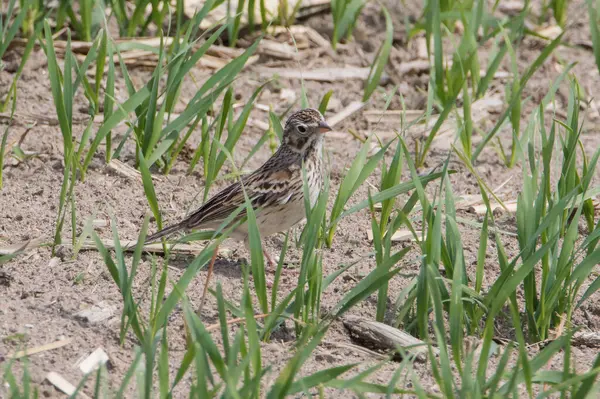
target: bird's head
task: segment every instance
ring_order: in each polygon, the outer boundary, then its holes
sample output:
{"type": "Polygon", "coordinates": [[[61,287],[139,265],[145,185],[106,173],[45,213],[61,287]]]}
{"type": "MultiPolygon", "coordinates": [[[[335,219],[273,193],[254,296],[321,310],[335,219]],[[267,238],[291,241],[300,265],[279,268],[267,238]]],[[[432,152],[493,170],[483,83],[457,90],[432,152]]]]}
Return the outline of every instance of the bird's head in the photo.
{"type": "Polygon", "coordinates": [[[325,120],[322,114],[317,110],[311,108],[307,108],[294,113],[287,119],[284,130],[283,139],[284,144],[293,150],[298,152],[303,153],[309,148],[313,148],[316,142],[321,142],[323,134],[332,130],[325,120]]]}

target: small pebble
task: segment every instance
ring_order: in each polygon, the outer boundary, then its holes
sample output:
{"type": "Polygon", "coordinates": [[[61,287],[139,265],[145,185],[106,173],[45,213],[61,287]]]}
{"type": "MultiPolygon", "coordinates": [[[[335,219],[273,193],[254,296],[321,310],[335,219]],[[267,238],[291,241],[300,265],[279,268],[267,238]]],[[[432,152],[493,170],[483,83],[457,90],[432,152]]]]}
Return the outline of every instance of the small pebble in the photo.
{"type": "Polygon", "coordinates": [[[56,257],[52,257],[54,258],[51,258],[48,264],[48,268],[53,268],[59,265],[61,261],[60,258],[56,257]]]}

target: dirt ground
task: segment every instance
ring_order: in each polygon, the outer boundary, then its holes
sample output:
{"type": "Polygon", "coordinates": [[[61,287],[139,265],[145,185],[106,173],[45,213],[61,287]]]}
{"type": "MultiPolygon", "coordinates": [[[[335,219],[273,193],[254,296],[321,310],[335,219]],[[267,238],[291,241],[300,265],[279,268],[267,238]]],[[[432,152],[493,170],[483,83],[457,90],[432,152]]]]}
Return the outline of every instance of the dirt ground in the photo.
{"type": "MultiPolygon", "coordinates": [[[[99,346],[110,355],[110,379],[117,385],[133,359],[134,340],[128,339],[122,348],[119,344],[120,295],[97,251],[83,249],[74,260],[67,245],[52,259],[49,246],[33,250],[0,267],[0,359],[24,346],[33,347],[71,337],[70,345],[31,356],[28,367],[43,397],[63,397],[43,377],[54,370],[75,383],[83,376],[75,364],[99,346]],[[98,324],[80,319],[76,313],[93,305],[112,309],[112,316],[98,324]]],[[[9,160],[5,170],[5,187],[0,193],[0,248],[37,238],[51,243],[55,226],[59,193],[63,175],[61,134],[58,127],[39,124],[32,127],[18,121],[10,127],[9,144],[29,130],[21,147],[38,155],[19,164],[9,160]]],[[[99,150],[84,182],[76,186],[78,233],[88,217],[108,222],[110,210],[115,215],[121,240],[134,240],[149,208],[140,182],[120,176],[105,167],[103,148],[99,150]]],[[[531,98],[522,111],[524,124],[566,62],[578,62],[573,71],[589,98],[595,96],[600,88],[600,79],[591,50],[580,45],[590,40],[585,1],[573,1],[569,9],[570,22],[564,41],[578,46],[561,46],[531,79],[523,96],[531,98]]],[[[366,232],[370,229],[368,213],[361,212],[341,220],[332,248],[323,250],[325,275],[357,260],[358,264],[336,280],[322,297],[323,310],[331,308],[375,266],[366,232]]],[[[326,53],[301,62],[305,71],[320,67],[369,66],[381,41],[385,25],[378,6],[370,3],[362,14],[353,42],[343,45],[335,59],[326,53]]],[[[168,176],[159,175],[155,185],[161,209],[167,222],[175,221],[200,203],[197,195],[203,188],[201,169],[187,176],[188,159],[180,159],[168,176]]],[[[398,75],[391,65],[387,69],[389,83],[380,87],[364,110],[356,113],[335,127],[335,132],[368,131],[374,127],[367,122],[362,111],[383,109],[386,94],[397,83],[408,109],[425,109],[428,72],[398,75]]],[[[55,113],[43,51],[35,50],[18,85],[17,112],[51,117],[55,113]]],[[[302,370],[302,374],[352,362],[364,362],[355,372],[362,371],[379,361],[347,344],[353,343],[341,322],[336,322],[302,370]]],[[[486,148],[476,169],[491,188],[507,182],[499,192],[505,199],[516,199],[522,180],[520,167],[506,169],[494,150],[486,148]]],[[[227,242],[227,251],[217,262],[212,287],[219,281],[228,300],[239,301],[242,286],[241,261],[248,256],[241,244],[227,242]]],[[[329,89],[334,92],[326,118],[332,116],[353,101],[361,101],[364,83],[359,79],[338,82],[306,82],[310,103],[315,106],[329,89]]],[[[395,22],[395,41],[392,62],[396,64],[416,60],[419,52],[414,43],[408,44],[403,20],[419,18],[420,9],[392,0],[388,3],[395,22]]],[[[361,144],[350,135],[333,134],[325,140],[330,158],[332,189],[334,193],[361,144]]],[[[266,65],[297,69],[299,63],[262,56],[258,63],[244,69],[235,85],[236,100],[242,104],[265,79],[256,72],[266,65]]],[[[293,330],[283,331],[263,347],[263,363],[273,367],[264,384],[270,384],[293,352],[293,330]]],[[[270,106],[278,113],[289,107],[288,89],[300,97],[300,80],[280,78],[266,86],[256,102],[270,106]]],[[[172,314],[169,326],[171,366],[176,368],[186,350],[181,311],[172,314]]],[[[391,302],[419,271],[419,250],[415,247],[402,263],[403,271],[389,283],[391,302]]],[[[600,295],[596,294],[573,317],[575,325],[594,331],[600,330],[600,295]]],[[[452,156],[450,166],[459,172],[452,176],[454,195],[479,194],[476,179],[452,156]]],[[[466,224],[460,225],[468,273],[474,275],[480,231],[466,224]]],[[[580,138],[590,153],[600,145],[600,111],[591,107],[585,110],[588,131],[580,138]]],[[[545,42],[527,37],[517,49],[521,72],[540,54],[545,42]]],[[[148,256],[140,267],[134,293],[146,307],[150,300],[149,279],[150,261],[148,256]]],[[[241,137],[235,152],[236,161],[241,162],[264,131],[250,125],[241,137]]],[[[446,160],[452,135],[439,138],[425,163],[428,169],[446,160]]],[[[573,347],[573,356],[580,372],[588,369],[597,353],[595,348],[573,347]]],[[[495,251],[490,241],[483,288],[488,288],[500,273],[495,251]]],[[[304,22],[326,37],[330,37],[331,16],[322,14],[304,22]]],[[[186,290],[192,303],[198,305],[206,275],[203,269],[186,290]]],[[[427,366],[416,362],[415,369],[422,385],[433,393],[439,392],[427,366]]],[[[349,314],[374,319],[376,299],[372,297],[354,307],[349,314]]],[[[371,381],[386,384],[399,365],[390,361],[372,376],[371,381]]],[[[176,281],[192,258],[180,256],[169,270],[169,279],[176,281]]],[[[204,306],[203,320],[207,325],[217,321],[216,304],[212,296],[204,306]]],[[[563,82],[556,99],[557,113],[566,112],[568,85],[563,82]]],[[[248,170],[258,167],[271,155],[267,145],[248,162],[248,170]]],[[[4,97],[14,72],[8,68],[0,73],[0,95],[4,97]]],[[[129,69],[138,88],[150,78],[149,70],[129,69]]],[[[499,317],[497,329],[498,338],[514,339],[514,332],[499,317]]],[[[268,252],[278,254],[281,248],[282,236],[264,239],[268,252]]],[[[492,112],[477,125],[486,133],[492,127],[500,113],[492,112]]],[[[302,253],[292,245],[285,267],[296,268],[302,253]]],[[[503,235],[509,258],[518,253],[518,245],[513,236],[503,235]]],[[[194,96],[196,84],[184,84],[181,107],[194,96]]],[[[499,221],[505,230],[516,231],[514,216],[504,215],[499,221]]],[[[503,98],[506,79],[496,79],[491,90],[503,98]]],[[[102,238],[111,239],[110,224],[100,224],[95,228],[102,238]]],[[[81,94],[74,109],[83,118],[87,102],[81,94]]],[[[198,67],[192,72],[199,83],[212,72],[198,67]]],[[[368,196],[366,185],[349,202],[354,205],[368,196]]],[[[267,122],[268,114],[255,108],[250,118],[267,122]]],[[[126,147],[122,159],[133,166],[133,146],[126,147]]],[[[122,102],[128,95],[121,80],[117,85],[117,98],[122,102]]],[[[477,221],[477,216],[459,208],[459,217],[477,221]]],[[[499,134],[504,143],[511,139],[510,131],[506,128],[499,134]]],[[[190,384],[189,377],[179,387],[181,397],[190,384]]],[[[65,244],[70,241],[70,227],[66,226],[63,235],[65,244]]],[[[74,125],[74,134],[80,137],[85,125],[74,125]]],[[[18,50],[7,56],[8,63],[19,58],[18,50]]],[[[229,182],[221,180],[212,188],[215,192],[229,182]]],[[[389,108],[401,109],[398,95],[389,108]]],[[[563,368],[559,356],[553,361],[557,369],[563,368]]],[[[283,287],[291,288],[292,280],[286,280],[283,287]]],[[[85,390],[90,394],[93,384],[88,383],[85,390]]],[[[507,62],[500,70],[511,71],[507,62]]],[[[408,135],[410,146],[417,137],[408,135]]],[[[231,170],[226,163],[222,175],[231,170]]],[[[410,388],[410,378],[402,383],[410,388]]],[[[1,132],[7,126],[0,121],[1,132]]],[[[377,184],[377,174],[370,181],[377,184]]]]}

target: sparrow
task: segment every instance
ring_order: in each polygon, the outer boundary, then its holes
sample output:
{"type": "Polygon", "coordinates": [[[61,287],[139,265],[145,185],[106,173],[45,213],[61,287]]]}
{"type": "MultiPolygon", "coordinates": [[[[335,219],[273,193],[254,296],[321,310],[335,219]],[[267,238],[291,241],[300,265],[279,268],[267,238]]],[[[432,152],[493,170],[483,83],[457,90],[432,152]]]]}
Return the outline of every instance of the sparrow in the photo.
{"type": "MultiPolygon", "coordinates": [[[[318,110],[306,108],[292,114],[286,121],[281,144],[277,151],[260,167],[219,192],[183,220],[156,233],[147,237],[146,242],[152,242],[175,233],[203,229],[216,229],[235,211],[245,204],[245,191],[256,214],[257,226],[262,238],[281,232],[286,231],[304,219],[306,215],[303,184],[303,167],[306,174],[310,206],[314,206],[322,189],[324,177],[323,150],[323,134],[332,130],[318,110]]],[[[231,233],[229,237],[237,241],[243,241],[248,250],[249,246],[247,223],[241,222],[231,233]]],[[[233,225],[246,217],[245,208],[231,221],[233,225]]],[[[272,268],[274,264],[267,252],[262,250],[272,268]]]]}

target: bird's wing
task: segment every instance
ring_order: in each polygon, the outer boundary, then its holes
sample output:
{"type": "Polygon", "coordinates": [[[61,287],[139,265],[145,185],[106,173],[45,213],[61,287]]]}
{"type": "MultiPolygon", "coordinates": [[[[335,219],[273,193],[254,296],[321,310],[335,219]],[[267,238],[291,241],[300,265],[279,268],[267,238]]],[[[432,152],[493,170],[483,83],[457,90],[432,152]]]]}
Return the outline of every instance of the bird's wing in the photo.
{"type": "MultiPolygon", "coordinates": [[[[196,229],[222,222],[236,210],[245,203],[244,188],[251,201],[254,210],[271,206],[285,205],[297,195],[302,195],[302,181],[300,165],[288,165],[277,168],[261,168],[224,189],[211,198],[196,211],[187,218],[186,229],[196,229]]],[[[239,219],[247,215],[244,208],[235,219],[239,219]]]]}

